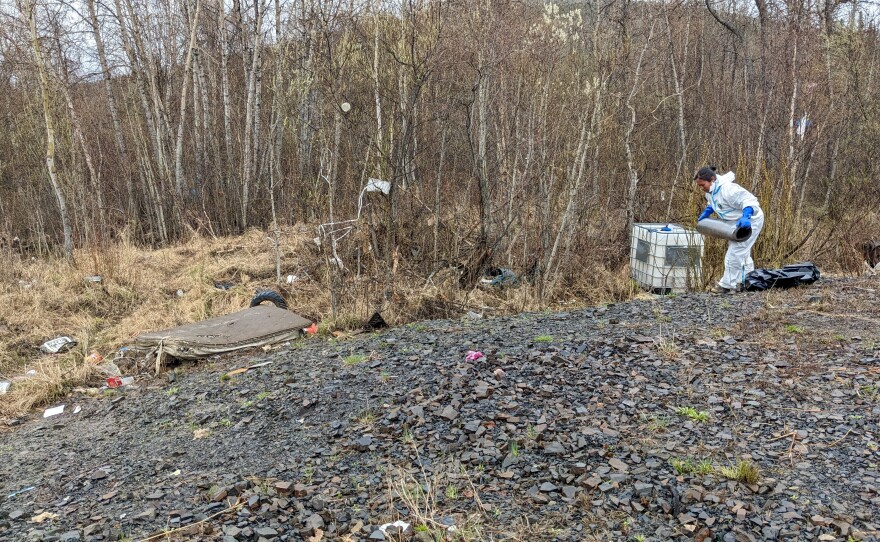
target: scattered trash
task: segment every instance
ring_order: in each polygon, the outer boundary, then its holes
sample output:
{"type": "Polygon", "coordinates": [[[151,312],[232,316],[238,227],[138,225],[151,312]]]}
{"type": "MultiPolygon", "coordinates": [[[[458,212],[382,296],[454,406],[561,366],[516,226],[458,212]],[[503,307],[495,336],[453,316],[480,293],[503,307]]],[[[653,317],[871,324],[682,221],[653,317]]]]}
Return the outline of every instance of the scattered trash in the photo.
{"type": "Polygon", "coordinates": [[[393,527],[398,528],[400,533],[408,533],[410,529],[411,525],[408,523],[401,520],[398,520],[393,523],[387,523],[380,526],[379,529],[382,533],[387,534],[387,529],[393,527]]]}
{"type": "Polygon", "coordinates": [[[466,317],[471,320],[478,320],[483,318],[484,317],[480,314],[473,311],[468,310],[466,314],[466,317]]]}
{"type": "Polygon", "coordinates": [[[0,381],[0,395],[3,395],[7,393],[11,386],[11,382],[7,381],[0,381]]]}
{"type": "Polygon", "coordinates": [[[36,370],[32,369],[29,370],[25,372],[27,373],[25,373],[27,377],[31,377],[36,376],[37,373],[36,370]]]}
{"type": "Polygon", "coordinates": [[[485,273],[485,278],[481,280],[485,284],[498,287],[509,286],[513,286],[518,284],[518,279],[514,272],[508,268],[499,268],[493,267],[487,269],[485,273]]]}
{"type": "Polygon", "coordinates": [[[83,277],[85,282],[96,283],[101,283],[103,279],[104,278],[100,275],[92,275],[90,276],[83,277]]]}
{"type": "Polygon", "coordinates": [[[254,364],[248,367],[249,370],[252,369],[261,367],[269,365],[273,363],[273,361],[265,361],[267,362],[263,362],[255,364],[254,364]]]}
{"type": "Polygon", "coordinates": [[[115,363],[109,361],[105,361],[95,366],[102,373],[109,376],[121,376],[121,371],[115,363]]]}
{"type": "Polygon", "coordinates": [[[57,514],[49,512],[44,512],[40,514],[31,518],[31,522],[36,523],[41,523],[47,520],[55,520],[58,516],[57,514]]]}
{"type": "Polygon", "coordinates": [[[276,344],[299,338],[303,328],[310,325],[311,321],[292,312],[269,305],[259,305],[229,314],[172,328],[141,334],[134,339],[133,348],[148,350],[147,363],[155,363],[156,373],[160,372],[167,358],[171,357],[182,360],[200,359],[215,355],[247,348],[255,348],[270,344],[276,344]]]}
{"type": "Polygon", "coordinates": [[[312,323],[311,325],[306,328],[303,328],[303,332],[307,334],[313,335],[317,333],[318,331],[318,327],[316,323],[312,323]]]}
{"type": "Polygon", "coordinates": [[[467,361],[478,361],[485,358],[485,356],[482,352],[478,351],[468,351],[466,358],[467,361]]]}
{"type": "Polygon", "coordinates": [[[762,291],[773,288],[780,288],[784,289],[813,283],[820,279],[820,271],[813,263],[809,262],[788,265],[776,270],[757,269],[747,274],[744,280],[744,291],[762,291]]]}
{"type": "Polygon", "coordinates": [[[27,493],[34,490],[35,488],[34,486],[30,486],[14,492],[8,495],[7,495],[6,499],[11,499],[21,494],[27,493]]]}
{"type": "Polygon", "coordinates": [[[298,276],[290,274],[291,275],[287,275],[286,280],[286,284],[291,284],[300,280],[298,276]]]}
{"type": "Polygon", "coordinates": [[[133,383],[135,377],[125,377],[113,376],[106,379],[107,386],[110,388],[117,388],[127,386],[133,383]]]}
{"type": "Polygon", "coordinates": [[[62,414],[66,405],[58,405],[60,406],[53,407],[45,410],[43,414],[43,418],[48,418],[57,415],[62,414]]]}
{"type": "Polygon", "coordinates": [[[803,140],[806,134],[808,128],[809,128],[814,124],[808,117],[805,112],[804,115],[799,119],[794,121],[794,126],[796,134],[803,140]]]}
{"type": "Polygon", "coordinates": [[[74,414],[78,414],[82,409],[80,405],[77,405],[74,410],[73,413],[74,414]]]}
{"type": "Polygon", "coordinates": [[[33,288],[36,284],[36,280],[25,281],[23,280],[19,280],[18,283],[19,287],[23,289],[29,289],[33,288]]]}
{"type": "Polygon", "coordinates": [[[185,292],[181,289],[178,289],[176,292],[176,296],[179,297],[183,297],[184,293],[185,292]]]}
{"type": "Polygon", "coordinates": [[[233,284],[226,282],[214,282],[214,284],[213,284],[215,288],[221,290],[226,291],[232,288],[233,284]]]}
{"type": "Polygon", "coordinates": [[[87,357],[86,355],[86,361],[96,365],[101,362],[104,358],[100,353],[96,351],[92,351],[87,357]]]}
{"type": "Polygon", "coordinates": [[[55,354],[69,349],[77,344],[75,340],[66,336],[63,336],[47,341],[40,346],[40,350],[46,353],[55,354]]]}
{"type": "Polygon", "coordinates": [[[449,516],[444,517],[439,521],[440,526],[446,528],[449,532],[453,532],[457,530],[454,518],[449,516]]]}
{"type": "Polygon", "coordinates": [[[381,192],[386,195],[390,194],[391,185],[389,182],[381,180],[374,178],[369,178],[366,186],[364,190],[367,192],[381,192]]]}
{"type": "Polygon", "coordinates": [[[264,301],[270,301],[277,307],[281,309],[287,310],[288,306],[286,301],[279,293],[269,290],[258,290],[252,299],[249,306],[251,307],[255,307],[259,305],[264,301]]]}
{"type": "Polygon", "coordinates": [[[375,312],[368,321],[364,327],[369,330],[376,330],[381,329],[389,327],[379,312],[375,312]]]}

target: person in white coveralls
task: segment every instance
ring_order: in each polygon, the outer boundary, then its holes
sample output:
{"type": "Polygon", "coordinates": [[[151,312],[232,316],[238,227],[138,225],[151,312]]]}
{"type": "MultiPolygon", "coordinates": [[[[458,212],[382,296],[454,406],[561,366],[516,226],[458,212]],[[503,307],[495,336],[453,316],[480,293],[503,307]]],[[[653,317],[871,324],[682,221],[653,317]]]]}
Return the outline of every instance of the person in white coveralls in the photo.
{"type": "Polygon", "coordinates": [[[708,205],[698,217],[699,222],[715,213],[723,221],[734,224],[739,228],[751,228],[752,234],[744,241],[730,241],[725,258],[725,271],[717,286],[711,290],[717,293],[729,293],[734,291],[745,282],[745,275],[754,270],[754,262],[751,256],[751,250],[756,241],[764,223],[764,214],[756,197],[750,192],[735,182],[735,174],[731,171],[722,175],[716,175],[716,166],[707,166],[698,170],[694,178],[699,188],[705,192],[708,205]]]}

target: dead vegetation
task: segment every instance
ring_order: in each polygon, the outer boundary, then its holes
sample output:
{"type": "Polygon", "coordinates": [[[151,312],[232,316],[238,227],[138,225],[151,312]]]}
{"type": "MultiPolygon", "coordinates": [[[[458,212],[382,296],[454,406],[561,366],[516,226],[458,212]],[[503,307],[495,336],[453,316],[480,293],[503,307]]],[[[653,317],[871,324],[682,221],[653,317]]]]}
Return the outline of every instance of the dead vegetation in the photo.
{"type": "Polygon", "coordinates": [[[457,318],[468,312],[489,316],[534,310],[571,308],[601,301],[627,299],[637,293],[624,268],[612,271],[599,267],[582,283],[562,284],[556,295],[543,297],[526,280],[514,287],[460,289],[458,269],[442,265],[426,276],[422,263],[400,261],[393,275],[387,277],[330,270],[314,240],[314,228],[300,224],[281,231],[281,281],[276,283],[276,264],[272,241],[263,231],[251,230],[239,237],[192,237],[184,243],[154,250],[123,242],[96,249],[76,251],[73,261],[28,259],[18,254],[2,253],[3,267],[8,270],[0,286],[0,379],[14,382],[8,394],[0,396],[0,416],[12,416],[50,402],[73,388],[98,377],[86,358],[93,350],[107,357],[139,334],[230,313],[247,307],[256,290],[271,289],[282,293],[291,310],[320,323],[321,332],[360,328],[377,310],[390,325],[435,318],[457,318]],[[78,344],[68,352],[54,355],[42,354],[39,345],[60,335],[74,338],[78,344]]]}

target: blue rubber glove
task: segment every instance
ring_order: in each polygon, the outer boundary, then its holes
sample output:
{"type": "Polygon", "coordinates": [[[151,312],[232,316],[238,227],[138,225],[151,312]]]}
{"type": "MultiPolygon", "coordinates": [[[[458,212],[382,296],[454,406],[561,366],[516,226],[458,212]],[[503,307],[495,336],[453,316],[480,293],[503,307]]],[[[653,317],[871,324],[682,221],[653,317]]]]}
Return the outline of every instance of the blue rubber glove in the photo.
{"type": "Polygon", "coordinates": [[[710,216],[714,213],[714,210],[711,205],[708,205],[704,210],[699,216],[698,218],[698,222],[710,216]]]}
{"type": "Polygon", "coordinates": [[[750,219],[754,212],[753,207],[747,207],[743,209],[743,214],[736,224],[737,228],[751,228],[751,223],[750,219]]]}

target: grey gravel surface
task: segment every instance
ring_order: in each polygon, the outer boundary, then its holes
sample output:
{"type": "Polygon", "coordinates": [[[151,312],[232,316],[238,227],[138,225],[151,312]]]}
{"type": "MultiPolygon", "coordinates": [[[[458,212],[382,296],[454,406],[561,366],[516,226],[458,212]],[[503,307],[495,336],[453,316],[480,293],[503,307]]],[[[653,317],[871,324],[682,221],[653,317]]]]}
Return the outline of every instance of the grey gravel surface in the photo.
{"type": "Polygon", "coordinates": [[[313,338],[274,350],[218,357],[178,369],[173,378],[141,376],[136,388],[97,398],[71,395],[64,415],[42,420],[37,412],[0,432],[0,540],[137,540],[165,532],[181,540],[574,540],[877,540],[880,527],[880,358],[880,283],[875,279],[840,279],[796,291],[720,296],[693,294],[641,300],[568,312],[425,322],[334,341],[313,338]],[[754,484],[733,480],[722,469],[744,462],[761,468],[754,484]],[[267,361],[272,363],[226,379],[228,370],[267,361]],[[483,351],[484,359],[466,361],[468,351],[483,351]],[[11,497],[5,496],[31,486],[36,489],[11,497]],[[401,526],[379,528],[398,519],[401,526]]]}

